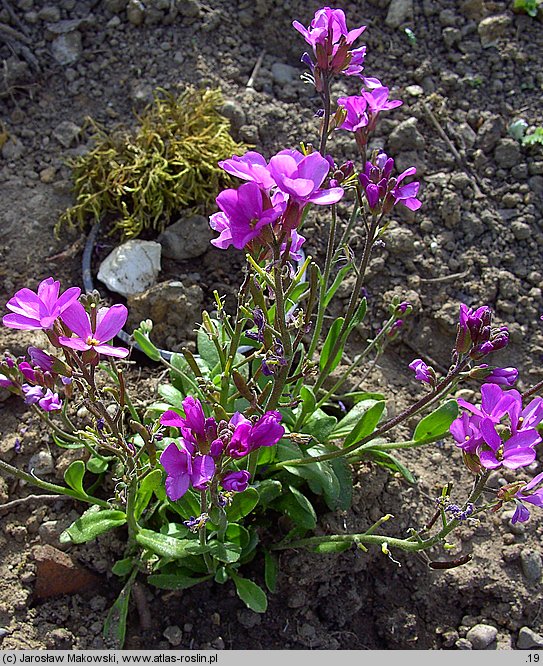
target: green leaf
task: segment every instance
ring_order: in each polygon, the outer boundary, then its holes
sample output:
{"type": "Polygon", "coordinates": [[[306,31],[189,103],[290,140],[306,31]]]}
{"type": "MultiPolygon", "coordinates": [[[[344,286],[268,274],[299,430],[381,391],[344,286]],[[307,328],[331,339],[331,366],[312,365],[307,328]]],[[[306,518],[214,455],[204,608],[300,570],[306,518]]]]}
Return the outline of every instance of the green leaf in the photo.
{"type": "Polygon", "coordinates": [[[78,493],[83,497],[88,496],[83,486],[83,479],[86,470],[85,463],[81,460],[76,460],[70,464],[64,474],[64,479],[67,485],[78,493]]]}
{"type": "Polygon", "coordinates": [[[162,482],[162,471],[159,469],[155,469],[148,474],[144,478],[139,485],[135,499],[134,512],[135,519],[138,520],[147,506],[152,496],[153,492],[162,482]]]}
{"type": "Polygon", "coordinates": [[[318,408],[313,414],[309,420],[305,423],[301,429],[301,432],[311,435],[316,440],[322,444],[326,444],[328,441],[331,434],[334,430],[337,424],[337,418],[327,414],[318,408]]]}
{"type": "Polygon", "coordinates": [[[266,479],[258,483],[257,489],[259,496],[259,504],[265,506],[282,494],[282,485],[280,481],[276,479],[266,479]]]}
{"type": "Polygon", "coordinates": [[[111,570],[116,576],[123,577],[131,573],[134,567],[134,558],[128,557],[117,561],[113,566],[111,570]]]}
{"type": "Polygon", "coordinates": [[[234,523],[238,522],[252,511],[259,502],[259,492],[254,488],[250,487],[244,491],[236,494],[233,499],[232,503],[226,510],[228,521],[234,523]]]}
{"type": "Polygon", "coordinates": [[[182,402],[185,396],[181,391],[172,386],[168,384],[161,384],[158,388],[158,392],[161,397],[171,406],[175,407],[183,411],[183,406],[182,402]]]}
{"type": "Polygon", "coordinates": [[[298,526],[307,529],[313,529],[316,527],[317,519],[315,511],[309,500],[298,490],[294,486],[289,486],[289,492],[285,493],[276,501],[275,506],[284,513],[298,526]]]}
{"type": "MultiPolygon", "coordinates": [[[[197,345],[198,353],[210,370],[214,369],[218,365],[220,364],[220,358],[215,345],[203,328],[204,327],[199,327],[197,334],[197,345]]],[[[213,319],[212,322],[219,332],[220,323],[213,319]]]]}
{"type": "MultiPolygon", "coordinates": [[[[303,478],[307,480],[312,492],[323,495],[328,506],[331,508],[335,507],[340,491],[340,484],[332,468],[327,461],[295,466],[284,466],[284,469],[295,476],[303,478]]],[[[307,453],[310,455],[319,455],[323,451],[320,449],[309,449],[307,453]]]]}
{"type": "Polygon", "coordinates": [[[211,579],[211,575],[199,577],[191,577],[181,573],[173,574],[168,574],[160,573],[148,576],[146,580],[151,584],[160,589],[175,590],[183,590],[192,587],[197,584],[211,579]]]}
{"type": "Polygon", "coordinates": [[[347,437],[365,413],[378,402],[382,402],[382,400],[378,400],[374,398],[366,398],[356,403],[353,407],[339,422],[332,432],[330,436],[331,439],[341,439],[347,437]]]}
{"type": "Polygon", "coordinates": [[[94,506],[89,509],[69,527],[61,533],[59,539],[61,543],[84,543],[114,528],[124,525],[127,519],[125,513],[118,510],[100,509],[94,506]]]}
{"type": "Polygon", "coordinates": [[[310,387],[302,386],[300,392],[300,396],[303,402],[301,406],[303,413],[312,413],[315,411],[316,403],[316,399],[314,393],[310,387]]]}
{"type": "Polygon", "coordinates": [[[121,591],[119,595],[109,611],[107,616],[104,622],[103,633],[104,638],[115,641],[119,649],[123,648],[126,635],[127,619],[129,607],[130,596],[135,576],[129,579],[121,591]]]}
{"type": "Polygon", "coordinates": [[[327,307],[330,302],[344,280],[345,277],[348,273],[353,267],[352,263],[348,263],[341,268],[336,275],[334,281],[326,293],[323,303],[324,307],[327,307]]]}
{"type": "Polygon", "coordinates": [[[350,334],[352,330],[362,323],[365,317],[367,309],[367,301],[365,296],[361,301],[348,327],[348,334],[350,334]]]}
{"type": "Polygon", "coordinates": [[[143,353],[147,355],[151,360],[156,361],[160,361],[161,357],[159,350],[151,341],[148,336],[143,334],[139,329],[135,329],[132,334],[135,342],[143,353]]]}
{"type": "Polygon", "coordinates": [[[209,543],[207,544],[209,551],[214,558],[222,562],[229,563],[237,562],[240,558],[242,547],[237,544],[229,542],[222,542],[215,540],[207,542],[209,543]]]}
{"type": "Polygon", "coordinates": [[[447,435],[452,422],[458,417],[458,405],[456,399],[450,399],[444,403],[434,411],[426,416],[418,423],[413,436],[413,440],[419,442],[423,441],[427,439],[432,439],[447,435]]]}
{"type": "Polygon", "coordinates": [[[205,547],[201,546],[196,539],[179,539],[156,532],[152,530],[142,529],[136,535],[136,541],[142,546],[163,557],[174,560],[184,558],[190,555],[200,554],[209,550],[207,546],[205,547]]]}
{"type": "Polygon", "coordinates": [[[335,458],[328,461],[332,467],[338,480],[340,488],[336,500],[335,506],[329,507],[333,510],[346,510],[350,509],[352,503],[353,489],[353,485],[352,470],[345,458],[335,458]]]}
{"type": "Polygon", "coordinates": [[[385,406],[385,401],[374,403],[367,411],[365,411],[362,415],[354,427],[344,440],[343,447],[345,448],[359,441],[365,437],[371,435],[374,431],[383,413],[385,406]]]}
{"type": "Polygon", "coordinates": [[[108,469],[108,460],[94,456],[93,456],[86,462],[86,467],[88,471],[94,474],[100,474],[104,472],[108,469]]]}
{"type": "Polygon", "coordinates": [[[417,483],[411,472],[395,457],[387,452],[376,449],[367,448],[369,449],[364,449],[364,455],[370,455],[378,464],[402,475],[409,483],[413,484],[417,483]]]}
{"type": "MultiPolygon", "coordinates": [[[[319,367],[321,371],[324,369],[328,361],[333,348],[338,338],[339,332],[344,322],[344,318],[340,317],[335,320],[330,329],[326,338],[319,361],[319,367]]],[[[344,344],[342,344],[331,362],[328,371],[331,372],[337,367],[342,357],[344,344]]]]}
{"type": "Polygon", "coordinates": [[[252,581],[232,573],[231,576],[234,582],[238,596],[246,605],[251,610],[258,613],[265,613],[267,609],[267,598],[265,593],[262,588],[252,581]]]}
{"type": "Polygon", "coordinates": [[[66,449],[79,449],[84,447],[84,444],[81,442],[72,442],[66,441],[54,433],[51,433],[51,436],[56,445],[60,447],[66,449]]]}
{"type": "Polygon", "coordinates": [[[266,586],[271,593],[275,592],[277,583],[278,567],[278,562],[277,558],[273,554],[266,550],[264,551],[265,565],[264,574],[266,586]]]}
{"type": "Polygon", "coordinates": [[[250,540],[250,535],[247,529],[240,525],[235,523],[230,523],[227,528],[225,534],[226,538],[231,542],[240,546],[242,550],[249,544],[250,540]]]}

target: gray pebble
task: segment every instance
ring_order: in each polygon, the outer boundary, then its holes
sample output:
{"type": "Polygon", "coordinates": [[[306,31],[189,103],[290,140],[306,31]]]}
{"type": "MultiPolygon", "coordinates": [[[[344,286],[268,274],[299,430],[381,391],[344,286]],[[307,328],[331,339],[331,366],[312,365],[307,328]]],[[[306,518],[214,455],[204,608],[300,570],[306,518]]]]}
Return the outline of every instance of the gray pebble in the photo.
{"type": "Polygon", "coordinates": [[[519,633],[516,645],[517,649],[543,649],[543,636],[537,633],[528,627],[522,627],[519,631],[519,633]]]}
{"type": "Polygon", "coordinates": [[[477,624],[469,630],[466,635],[467,640],[471,642],[473,649],[487,649],[493,643],[495,643],[497,636],[497,629],[491,625],[481,624],[477,624]]]}
{"type": "Polygon", "coordinates": [[[181,629],[176,625],[169,626],[164,630],[163,635],[167,640],[170,644],[175,647],[179,646],[182,642],[183,638],[183,633],[181,629]]]}
{"type": "Polygon", "coordinates": [[[543,566],[540,553],[530,549],[524,549],[520,555],[520,561],[522,572],[528,581],[536,582],[540,581],[543,571],[543,566]]]}
{"type": "Polygon", "coordinates": [[[29,461],[28,468],[30,472],[36,474],[37,476],[46,475],[52,473],[55,468],[53,456],[48,450],[41,450],[32,456],[29,461]]]}

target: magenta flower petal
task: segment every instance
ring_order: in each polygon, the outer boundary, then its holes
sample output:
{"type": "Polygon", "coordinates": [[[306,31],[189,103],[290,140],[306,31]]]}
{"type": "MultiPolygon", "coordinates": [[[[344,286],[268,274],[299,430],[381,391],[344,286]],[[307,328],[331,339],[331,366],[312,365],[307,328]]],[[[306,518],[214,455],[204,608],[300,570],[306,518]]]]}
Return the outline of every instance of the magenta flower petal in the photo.
{"type": "Polygon", "coordinates": [[[206,419],[201,402],[197,399],[191,396],[187,396],[182,402],[185,415],[184,425],[196,433],[199,437],[205,437],[205,429],[206,419]]]}
{"type": "Polygon", "coordinates": [[[40,327],[40,323],[39,320],[35,319],[19,314],[14,313],[5,315],[2,320],[3,324],[7,327],[16,329],[21,330],[34,330],[40,327]]]}
{"type": "Polygon", "coordinates": [[[159,420],[162,425],[181,428],[185,426],[185,419],[180,416],[179,414],[172,410],[168,410],[163,413],[159,420]]]}
{"type": "Polygon", "coordinates": [[[511,519],[511,523],[514,524],[518,522],[524,522],[528,521],[530,517],[530,513],[528,509],[519,502],[516,505],[515,511],[511,519]]]}
{"type": "Polygon", "coordinates": [[[68,328],[77,336],[85,341],[90,337],[92,337],[92,331],[89,316],[82,304],[76,300],[62,313],[61,318],[68,328]]]}
{"type": "Polygon", "coordinates": [[[86,351],[91,349],[91,345],[87,344],[83,338],[77,337],[73,337],[59,336],[59,343],[63,346],[79,351],[86,351]]]}
{"type": "Polygon", "coordinates": [[[298,177],[307,179],[312,181],[316,187],[320,187],[330,170],[330,166],[327,160],[321,156],[317,151],[306,156],[298,165],[298,177]]]}
{"type": "Polygon", "coordinates": [[[189,487],[190,482],[190,478],[188,474],[184,475],[174,476],[167,476],[165,483],[166,494],[171,501],[175,501],[181,498],[185,494],[189,487]]]}
{"type": "Polygon", "coordinates": [[[318,205],[328,205],[336,203],[342,198],[344,194],[344,190],[340,186],[335,188],[331,188],[327,190],[319,190],[307,198],[308,202],[318,205]]]}
{"type": "Polygon", "coordinates": [[[120,303],[109,308],[104,308],[99,311],[100,317],[97,317],[97,325],[93,337],[103,343],[108,342],[116,336],[123,327],[128,317],[128,311],[126,307],[120,303]],[[104,312],[101,310],[107,310],[104,312]]]}
{"type": "Polygon", "coordinates": [[[58,298],[60,287],[60,282],[54,280],[51,276],[41,282],[38,287],[37,294],[38,297],[48,310],[51,310],[55,305],[58,298]]]}
{"type": "Polygon", "coordinates": [[[97,353],[118,358],[125,358],[130,354],[129,349],[122,347],[115,347],[111,345],[107,344],[102,344],[98,345],[94,345],[93,347],[97,353]]]}
{"type": "Polygon", "coordinates": [[[215,462],[212,456],[208,455],[196,455],[192,462],[192,466],[191,481],[194,488],[198,490],[204,490],[210,483],[215,473],[215,462]]]}
{"type": "Polygon", "coordinates": [[[40,301],[37,295],[28,288],[24,288],[20,290],[7,302],[6,307],[13,312],[30,317],[39,321],[40,309],[40,301]]]}

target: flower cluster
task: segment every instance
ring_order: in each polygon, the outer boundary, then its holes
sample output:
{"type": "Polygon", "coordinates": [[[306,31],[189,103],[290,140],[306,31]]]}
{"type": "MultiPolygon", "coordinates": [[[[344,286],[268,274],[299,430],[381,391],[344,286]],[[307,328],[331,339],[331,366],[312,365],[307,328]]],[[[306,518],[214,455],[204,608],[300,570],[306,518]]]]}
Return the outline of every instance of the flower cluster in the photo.
{"type": "Polygon", "coordinates": [[[497,330],[492,328],[492,310],[487,306],[483,306],[474,310],[461,303],[455,350],[459,354],[469,354],[472,359],[479,359],[492,352],[504,348],[510,341],[507,326],[501,326],[497,330]]]}
{"type": "Polygon", "coordinates": [[[536,458],[535,448],[542,440],[536,428],[543,419],[543,398],[533,398],[527,406],[523,407],[521,394],[514,389],[506,390],[495,384],[484,384],[481,389],[481,406],[476,406],[460,398],[458,400],[458,405],[466,411],[451,424],[451,433],[464,454],[469,467],[477,471],[481,469],[496,469],[503,466],[512,469],[530,465],[536,458]]]}
{"type": "Polygon", "coordinates": [[[210,227],[221,235],[211,243],[222,250],[232,245],[238,249],[268,247],[275,241],[281,243],[281,251],[285,251],[288,245],[291,257],[295,260],[305,239],[296,232],[302,218],[303,211],[308,204],[327,205],[340,201],[344,192],[341,187],[321,188],[330,171],[329,162],[318,153],[304,154],[296,150],[283,150],[271,158],[268,164],[263,156],[253,150],[240,157],[236,156],[218,163],[226,172],[248,182],[235,189],[227,189],[220,193],[216,200],[221,211],[210,216],[210,227]]]}
{"type": "MultiPolygon", "coordinates": [[[[12,312],[3,317],[3,324],[8,327],[23,330],[44,330],[53,346],[69,355],[71,350],[83,352],[83,360],[96,364],[100,355],[124,358],[130,353],[128,349],[108,344],[122,328],[126,321],[128,312],[124,305],[118,305],[108,308],[98,308],[92,303],[89,314],[78,300],[82,291],[77,287],[71,287],[60,295],[60,282],[48,277],[38,285],[37,293],[25,287],[17,292],[5,305],[12,312]]],[[[48,412],[61,410],[63,402],[55,388],[60,387],[66,395],[70,393],[74,369],[70,364],[36,347],[28,347],[28,358],[13,359],[7,355],[0,365],[0,385],[23,397],[26,404],[35,405],[48,412]]]]}
{"type": "Polygon", "coordinates": [[[302,34],[306,41],[312,48],[315,60],[307,53],[303,53],[302,60],[310,68],[316,89],[321,93],[325,88],[326,84],[333,75],[342,73],[351,76],[361,76],[366,49],[365,45],[355,49],[351,48],[356,39],[365,31],[365,25],[350,31],[347,29],[345,13],[340,9],[333,9],[325,7],[316,12],[310,25],[307,29],[299,21],[293,21],[292,26],[302,34]]]}
{"type": "Polygon", "coordinates": [[[212,417],[206,417],[201,402],[196,398],[189,396],[182,401],[185,417],[172,410],[166,411],[159,420],[162,425],[176,427],[181,431],[177,443],[170,443],[161,454],[160,461],[167,473],[166,484],[166,493],[173,502],[183,496],[191,486],[198,491],[207,489],[215,480],[226,492],[242,492],[247,488],[250,478],[248,470],[231,469],[233,461],[242,459],[261,447],[275,445],[285,433],[284,427],[280,425],[281,415],[276,411],[269,411],[254,422],[237,412],[227,421],[217,421],[212,417]]]}
{"type": "Polygon", "coordinates": [[[416,173],[416,167],[411,167],[404,171],[398,177],[392,177],[392,172],[394,168],[394,159],[387,156],[387,154],[381,151],[371,161],[367,161],[363,172],[359,174],[359,180],[369,208],[372,212],[385,214],[391,211],[393,207],[399,203],[414,211],[419,209],[422,204],[417,197],[420,184],[417,180],[407,184],[401,184],[404,179],[416,173]]]}

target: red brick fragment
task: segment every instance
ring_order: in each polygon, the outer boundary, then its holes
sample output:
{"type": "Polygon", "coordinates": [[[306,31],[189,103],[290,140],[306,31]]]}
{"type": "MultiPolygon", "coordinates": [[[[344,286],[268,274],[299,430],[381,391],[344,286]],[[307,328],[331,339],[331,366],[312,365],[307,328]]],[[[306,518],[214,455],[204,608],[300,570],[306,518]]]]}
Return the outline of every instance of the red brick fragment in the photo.
{"type": "Polygon", "coordinates": [[[37,566],[35,590],[36,598],[41,599],[66,594],[72,594],[84,591],[97,586],[99,582],[99,578],[77,563],[67,554],[50,545],[42,545],[34,547],[32,554],[37,566]]]}

